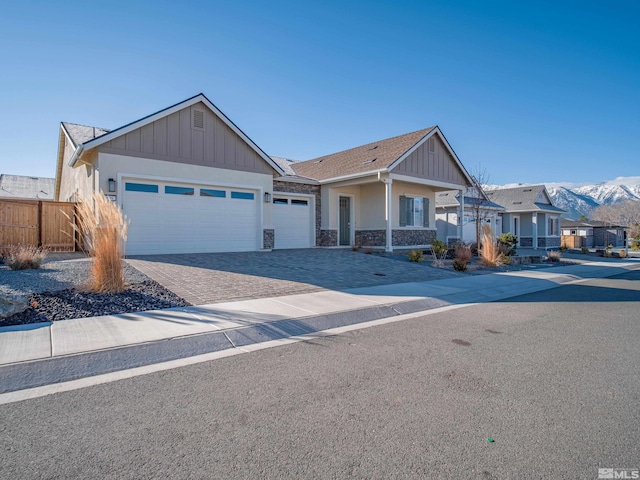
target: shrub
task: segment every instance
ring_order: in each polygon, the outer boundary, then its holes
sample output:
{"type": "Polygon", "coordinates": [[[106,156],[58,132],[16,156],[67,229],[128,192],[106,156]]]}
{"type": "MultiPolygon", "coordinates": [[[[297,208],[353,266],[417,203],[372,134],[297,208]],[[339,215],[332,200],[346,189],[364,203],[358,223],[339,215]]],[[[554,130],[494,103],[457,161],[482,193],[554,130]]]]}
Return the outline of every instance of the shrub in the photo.
{"type": "Polygon", "coordinates": [[[634,251],[640,251],[640,236],[635,236],[637,237],[634,237],[630,244],[630,248],[634,251]]]}
{"type": "Polygon", "coordinates": [[[433,259],[432,266],[442,267],[444,264],[444,260],[448,252],[448,248],[443,241],[435,239],[432,243],[431,247],[431,251],[433,259]]]}
{"type": "Polygon", "coordinates": [[[93,195],[90,201],[79,202],[77,210],[77,230],[82,234],[90,255],[93,259],[89,289],[95,292],[113,293],[123,291],[126,286],[122,259],[124,255],[124,249],[128,224],[118,206],[101,193],[93,195]],[[96,209],[92,208],[92,203],[96,209]]]}
{"type": "Polygon", "coordinates": [[[583,246],[582,248],[581,246],[581,253],[586,254],[590,253],[589,252],[589,249],[587,247],[583,246]]]}
{"type": "Polygon", "coordinates": [[[351,244],[351,249],[352,251],[356,251],[360,250],[361,246],[356,244],[352,245],[351,244]]]}
{"type": "Polygon", "coordinates": [[[466,271],[467,269],[467,262],[464,261],[458,258],[455,258],[452,263],[454,270],[459,271],[466,271]]]}
{"type": "Polygon", "coordinates": [[[423,251],[419,249],[417,250],[411,250],[408,255],[409,261],[413,262],[420,263],[423,261],[423,251]]]}
{"type": "Polygon", "coordinates": [[[36,269],[40,268],[41,265],[46,256],[46,251],[38,247],[16,245],[18,246],[9,246],[4,253],[4,263],[9,266],[9,268],[13,270],[36,269]]]}
{"type": "Polygon", "coordinates": [[[619,253],[619,258],[625,258],[627,257],[627,253],[626,250],[622,249],[619,253]]]}
{"type": "Polygon", "coordinates": [[[517,240],[517,236],[510,233],[502,233],[498,239],[498,243],[500,250],[502,254],[507,256],[511,256],[515,255],[516,251],[517,240]]]}
{"type": "Polygon", "coordinates": [[[495,267],[503,263],[503,255],[498,247],[498,243],[494,240],[492,231],[489,225],[484,224],[483,227],[483,232],[481,240],[480,259],[482,266],[495,267]]]}
{"type": "Polygon", "coordinates": [[[369,248],[371,247],[367,248],[364,251],[365,254],[373,254],[373,248],[369,248]]]}

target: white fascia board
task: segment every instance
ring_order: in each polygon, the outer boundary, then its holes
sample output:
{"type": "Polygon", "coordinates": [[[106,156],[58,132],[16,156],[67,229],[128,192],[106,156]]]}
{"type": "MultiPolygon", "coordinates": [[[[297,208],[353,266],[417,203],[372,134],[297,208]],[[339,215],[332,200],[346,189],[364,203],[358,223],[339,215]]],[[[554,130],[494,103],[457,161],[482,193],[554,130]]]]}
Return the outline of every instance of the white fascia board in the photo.
{"type": "Polygon", "coordinates": [[[437,134],[444,144],[450,154],[467,179],[471,186],[474,184],[473,178],[469,174],[443,134],[438,126],[436,126],[411,148],[389,166],[387,170],[391,171],[416,150],[420,146],[431,137],[437,134]]]}
{"type": "Polygon", "coordinates": [[[64,133],[66,137],[74,148],[75,149],[77,149],[77,145],[75,143],[72,139],[70,135],[65,127],[63,122],[61,122],[61,128],[64,133]]]}
{"type": "Polygon", "coordinates": [[[321,185],[347,180],[366,177],[379,174],[377,173],[386,173],[388,169],[379,169],[375,170],[353,174],[336,177],[331,178],[319,181],[321,185]]]}
{"type": "MultiPolygon", "coordinates": [[[[190,106],[200,102],[204,103],[221,120],[238,135],[262,158],[277,172],[282,175],[286,174],[279,166],[225,115],[202,93],[173,106],[109,132],[97,138],[84,143],[80,147],[84,147],[88,149],[94,148],[125,134],[142,127],[190,106]]],[[[77,158],[72,158],[71,166],[73,167],[77,158]]]]}
{"type": "Polygon", "coordinates": [[[274,181],[279,181],[295,183],[314,185],[318,185],[321,183],[316,180],[310,179],[294,178],[286,176],[280,176],[282,177],[278,177],[274,178],[274,181]]]}
{"type": "Polygon", "coordinates": [[[421,184],[426,186],[430,186],[447,189],[448,190],[461,190],[465,188],[465,185],[459,185],[446,182],[437,181],[428,179],[423,179],[416,177],[404,175],[396,174],[390,174],[389,177],[393,180],[401,181],[410,183],[421,184]]]}

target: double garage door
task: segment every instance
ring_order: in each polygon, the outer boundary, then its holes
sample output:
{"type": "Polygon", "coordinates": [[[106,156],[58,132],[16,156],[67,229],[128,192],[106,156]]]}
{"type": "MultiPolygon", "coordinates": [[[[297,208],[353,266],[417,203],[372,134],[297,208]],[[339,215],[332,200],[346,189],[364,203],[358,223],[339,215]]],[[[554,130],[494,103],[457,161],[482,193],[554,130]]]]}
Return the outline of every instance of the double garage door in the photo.
{"type": "MultiPolygon", "coordinates": [[[[130,222],[126,250],[128,255],[148,254],[256,251],[262,247],[262,233],[260,215],[259,192],[254,190],[130,179],[124,179],[123,192],[123,210],[130,222]]],[[[312,202],[306,197],[275,194],[273,200],[273,213],[275,236],[275,249],[306,248],[313,246],[313,221],[312,202]]]]}
{"type": "Polygon", "coordinates": [[[189,185],[179,183],[124,180],[123,210],[130,222],[126,248],[127,254],[182,253],[244,251],[254,251],[260,249],[258,198],[258,191],[220,187],[189,185]]]}

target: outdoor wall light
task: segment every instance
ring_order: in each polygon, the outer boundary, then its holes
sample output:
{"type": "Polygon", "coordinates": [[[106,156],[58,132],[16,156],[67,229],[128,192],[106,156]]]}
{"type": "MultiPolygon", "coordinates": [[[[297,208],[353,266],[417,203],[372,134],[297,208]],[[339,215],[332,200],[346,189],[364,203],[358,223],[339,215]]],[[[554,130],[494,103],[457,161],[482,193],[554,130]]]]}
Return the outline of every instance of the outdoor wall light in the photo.
{"type": "Polygon", "coordinates": [[[270,203],[271,201],[271,194],[269,192],[265,192],[264,195],[264,203],[270,203]]]}
{"type": "Polygon", "coordinates": [[[108,191],[111,193],[116,191],[116,182],[113,178],[109,178],[108,181],[108,191]]]}

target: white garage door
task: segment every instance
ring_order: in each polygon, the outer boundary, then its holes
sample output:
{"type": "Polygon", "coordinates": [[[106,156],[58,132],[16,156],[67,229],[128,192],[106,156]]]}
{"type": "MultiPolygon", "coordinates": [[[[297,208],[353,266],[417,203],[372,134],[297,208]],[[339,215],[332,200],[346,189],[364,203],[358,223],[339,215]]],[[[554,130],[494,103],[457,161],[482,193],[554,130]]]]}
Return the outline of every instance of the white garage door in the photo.
{"type": "Polygon", "coordinates": [[[313,203],[309,197],[300,197],[274,194],[273,201],[273,218],[275,237],[274,248],[279,249],[302,248],[307,248],[312,247],[314,222],[312,207],[313,203]]]}
{"type": "Polygon", "coordinates": [[[258,213],[257,192],[248,190],[140,180],[124,180],[123,210],[130,222],[126,250],[128,255],[162,253],[187,253],[245,251],[258,250],[258,213]]]}

